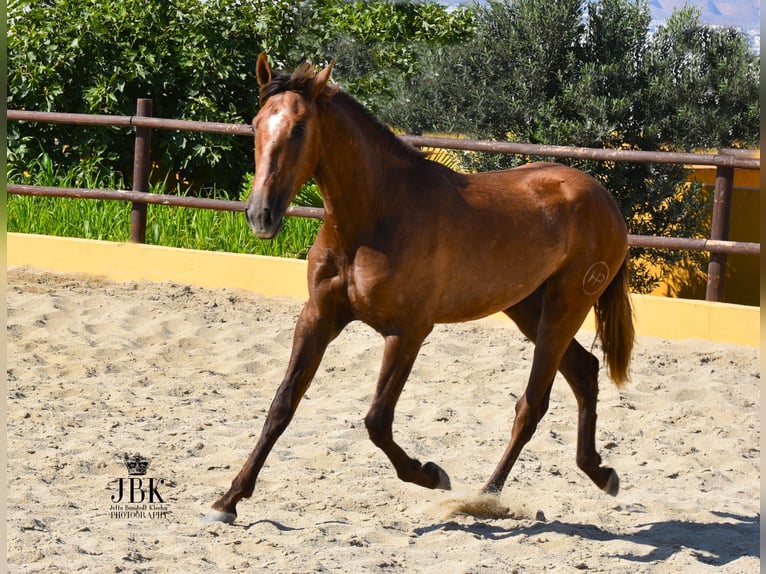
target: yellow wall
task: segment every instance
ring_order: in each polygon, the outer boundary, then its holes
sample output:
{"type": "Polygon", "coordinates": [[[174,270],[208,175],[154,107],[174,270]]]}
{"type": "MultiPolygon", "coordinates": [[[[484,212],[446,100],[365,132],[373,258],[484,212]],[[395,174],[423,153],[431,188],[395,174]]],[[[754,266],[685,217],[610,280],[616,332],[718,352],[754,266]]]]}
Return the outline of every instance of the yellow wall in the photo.
{"type": "Polygon", "coordinates": [[[95,275],[119,282],[137,281],[172,282],[215,288],[232,287],[252,290],[267,295],[278,295],[296,298],[307,298],[306,262],[300,260],[218,252],[211,252],[126,243],[54,237],[28,234],[8,233],[8,247],[7,264],[27,266],[54,271],[95,275]]]}
{"type": "MultiPolygon", "coordinates": [[[[760,243],[760,171],[737,169],[735,173],[730,220],[730,240],[760,243]]],[[[760,256],[729,254],[727,258],[724,301],[745,305],[760,306],[760,256]]],[[[704,300],[706,292],[706,268],[689,270],[682,266],[672,272],[655,290],[652,294],[665,296],[704,300]]],[[[704,185],[703,198],[712,197],[716,168],[712,166],[697,166],[689,179],[699,181],[704,185]]]]}
{"type": "MultiPolygon", "coordinates": [[[[305,261],[248,255],[178,249],[153,246],[9,233],[7,239],[7,265],[12,266],[26,266],[59,272],[91,274],[119,282],[134,281],[171,282],[217,288],[224,287],[242,288],[267,295],[278,295],[303,299],[307,297],[305,261]]],[[[755,346],[760,346],[760,310],[755,307],[641,295],[633,295],[637,334],[672,339],[699,339],[755,346]]],[[[585,323],[586,330],[593,330],[592,316],[585,323]]]]}

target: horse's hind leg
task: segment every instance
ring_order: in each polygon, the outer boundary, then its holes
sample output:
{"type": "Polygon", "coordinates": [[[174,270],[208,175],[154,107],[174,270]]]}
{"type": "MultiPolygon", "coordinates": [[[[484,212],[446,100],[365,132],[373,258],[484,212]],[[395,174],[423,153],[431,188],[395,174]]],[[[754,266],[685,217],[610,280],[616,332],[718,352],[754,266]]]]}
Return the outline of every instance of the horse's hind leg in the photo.
{"type": "MultiPolygon", "coordinates": [[[[595,447],[596,409],[598,393],[598,374],[599,360],[579,344],[576,340],[572,339],[562,358],[559,369],[572,389],[578,404],[577,464],[593,481],[598,487],[611,495],[616,495],[619,489],[619,480],[615,471],[611,468],[601,466],[601,458],[595,447]]],[[[516,322],[522,332],[534,343],[537,338],[537,330],[542,310],[542,288],[517,305],[505,311],[508,316],[516,322]]]]}
{"type": "Polygon", "coordinates": [[[578,404],[577,464],[593,481],[598,487],[612,496],[616,496],[619,490],[619,478],[613,468],[601,466],[601,458],[595,447],[596,414],[598,391],[598,360],[578,343],[574,339],[562,362],[560,370],[572,389],[578,404]]]}
{"type": "Polygon", "coordinates": [[[450,489],[450,482],[448,476],[439,466],[430,462],[423,464],[409,457],[405,452],[393,439],[392,426],[396,404],[416,358],[425,335],[416,337],[412,336],[392,335],[386,337],[383,360],[374,398],[365,421],[371,441],[388,456],[401,480],[429,488],[450,489]]]}

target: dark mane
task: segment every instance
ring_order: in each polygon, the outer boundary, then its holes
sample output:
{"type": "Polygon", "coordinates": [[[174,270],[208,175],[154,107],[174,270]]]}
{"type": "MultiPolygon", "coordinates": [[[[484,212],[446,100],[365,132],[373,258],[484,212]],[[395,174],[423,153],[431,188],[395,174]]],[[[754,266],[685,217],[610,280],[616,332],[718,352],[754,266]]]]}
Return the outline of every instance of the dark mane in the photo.
{"type": "MultiPolygon", "coordinates": [[[[386,144],[388,148],[399,156],[416,160],[426,158],[429,154],[418,149],[406,143],[394,134],[391,129],[371,114],[366,108],[350,95],[344,92],[336,86],[326,86],[323,96],[331,97],[354,112],[360,119],[370,124],[386,144]]],[[[311,64],[304,62],[291,73],[283,72],[275,72],[272,76],[271,82],[260,88],[259,97],[261,107],[271,96],[290,91],[309,97],[315,74],[315,70],[311,64]]]]}
{"type": "Polygon", "coordinates": [[[405,142],[401,139],[385,124],[379,120],[352,96],[338,89],[333,98],[346,107],[353,110],[355,114],[359,116],[361,121],[365,121],[370,124],[377,133],[379,138],[385,143],[387,148],[398,156],[415,160],[427,158],[430,154],[419,149],[405,142]]]}
{"type": "Polygon", "coordinates": [[[261,87],[259,94],[259,99],[261,107],[271,97],[280,93],[291,91],[299,93],[303,95],[308,96],[310,92],[310,88],[314,78],[314,69],[309,63],[303,62],[293,73],[281,72],[277,72],[273,73],[271,80],[267,85],[261,87]]]}

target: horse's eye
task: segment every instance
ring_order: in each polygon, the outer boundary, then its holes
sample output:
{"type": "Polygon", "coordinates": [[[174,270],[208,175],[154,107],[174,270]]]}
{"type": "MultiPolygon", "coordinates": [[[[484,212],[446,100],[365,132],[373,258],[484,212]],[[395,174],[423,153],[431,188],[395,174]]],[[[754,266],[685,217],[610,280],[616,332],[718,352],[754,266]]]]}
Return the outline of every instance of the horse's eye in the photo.
{"type": "Polygon", "coordinates": [[[296,139],[301,138],[305,135],[306,127],[304,123],[298,123],[292,128],[291,137],[296,139]]]}

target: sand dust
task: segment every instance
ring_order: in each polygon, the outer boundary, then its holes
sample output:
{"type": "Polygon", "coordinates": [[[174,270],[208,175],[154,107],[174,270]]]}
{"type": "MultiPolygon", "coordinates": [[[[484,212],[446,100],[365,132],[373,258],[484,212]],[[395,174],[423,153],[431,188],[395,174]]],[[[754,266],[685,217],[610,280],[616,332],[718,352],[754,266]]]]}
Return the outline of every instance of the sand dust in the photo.
{"type": "Polygon", "coordinates": [[[381,357],[382,339],[365,325],[353,324],[332,344],[294,420],[271,454],[252,499],[241,501],[236,525],[199,525],[203,513],[227,487],[254,444],[275,389],[284,372],[300,302],[233,290],[213,290],[170,284],[117,284],[90,278],[17,268],[8,270],[8,557],[11,572],[219,572],[223,571],[477,573],[481,572],[754,573],[759,570],[760,484],[760,366],[758,349],[697,341],[679,342],[640,338],[634,357],[633,382],[621,390],[603,381],[596,442],[603,457],[621,476],[621,492],[613,499],[595,487],[575,465],[576,409],[565,381],[555,381],[550,410],[517,463],[499,500],[476,496],[506,447],[515,401],[526,382],[533,349],[510,323],[483,322],[437,327],[426,342],[400,402],[394,428],[397,440],[412,456],[441,465],[451,476],[453,491],[431,491],[398,481],[386,458],[369,441],[363,424],[381,357]],[[131,482],[122,457],[138,452],[151,461],[141,483],[131,482]]]}

